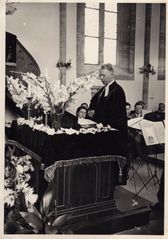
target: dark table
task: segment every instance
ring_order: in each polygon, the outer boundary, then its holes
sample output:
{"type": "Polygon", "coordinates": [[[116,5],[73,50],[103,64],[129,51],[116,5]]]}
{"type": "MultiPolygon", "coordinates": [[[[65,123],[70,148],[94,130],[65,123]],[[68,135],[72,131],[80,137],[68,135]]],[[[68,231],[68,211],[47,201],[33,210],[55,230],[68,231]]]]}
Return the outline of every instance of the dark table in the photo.
{"type": "Polygon", "coordinates": [[[79,135],[74,134],[70,135],[64,134],[56,134],[52,136],[46,133],[41,131],[35,130],[26,125],[17,125],[17,121],[13,121],[11,126],[10,139],[16,140],[18,142],[30,149],[41,157],[42,157],[42,161],[46,166],[50,166],[56,161],[61,160],[65,160],[83,157],[95,156],[112,155],[119,155],[127,157],[127,145],[119,135],[118,131],[98,132],[94,134],[90,133],[84,134],[80,133],[79,135]]]}
{"type": "MultiPolygon", "coordinates": [[[[13,121],[8,136],[9,138],[18,142],[31,150],[42,158],[42,163],[44,163],[47,168],[53,169],[55,163],[62,163],[64,159],[68,165],[72,160],[73,165],[59,167],[54,170],[54,177],[49,184],[54,193],[57,206],[51,206],[57,210],[58,215],[68,214],[72,214],[70,224],[75,224],[81,222],[85,223],[89,221],[91,223],[95,217],[96,218],[101,220],[108,215],[114,215],[119,212],[115,204],[114,193],[115,186],[119,184],[125,185],[127,180],[127,161],[125,157],[127,156],[127,144],[117,131],[100,132],[83,134],[82,133],[69,135],[65,134],[56,134],[52,136],[42,131],[34,130],[27,125],[18,125],[17,121],[13,121]],[[121,172],[120,162],[125,162],[122,168],[122,172],[121,172]],[[86,163],[81,164],[82,160],[86,161],[86,163]]],[[[39,178],[40,184],[39,197],[40,199],[48,185],[43,176],[39,178]]]]}

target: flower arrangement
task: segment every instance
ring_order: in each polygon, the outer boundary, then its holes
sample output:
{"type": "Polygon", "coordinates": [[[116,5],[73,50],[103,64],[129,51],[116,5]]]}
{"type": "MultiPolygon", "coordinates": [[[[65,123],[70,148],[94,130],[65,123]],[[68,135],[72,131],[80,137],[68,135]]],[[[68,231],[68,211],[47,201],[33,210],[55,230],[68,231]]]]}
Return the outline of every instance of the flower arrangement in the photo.
{"type": "Polygon", "coordinates": [[[48,127],[43,124],[38,124],[32,120],[26,120],[23,118],[18,118],[17,120],[17,124],[20,125],[27,125],[34,130],[40,131],[45,133],[49,135],[62,134],[70,135],[74,134],[78,135],[81,134],[85,134],[89,133],[93,134],[101,132],[106,132],[116,130],[116,129],[111,128],[111,126],[110,125],[104,126],[100,123],[95,125],[95,127],[83,128],[78,129],[80,130],[76,130],[72,128],[62,128],[57,131],[48,127]]]}
{"type": "Polygon", "coordinates": [[[145,65],[139,68],[139,72],[145,74],[145,76],[148,76],[150,72],[152,75],[156,74],[156,73],[153,66],[150,64],[146,64],[148,65],[145,65]]]}
{"type": "Polygon", "coordinates": [[[16,78],[15,80],[12,76],[10,77],[7,76],[7,86],[13,100],[19,108],[23,108],[24,104],[28,104],[30,99],[35,108],[41,107],[45,113],[50,113],[51,117],[53,115],[62,116],[67,108],[74,99],[74,96],[81,90],[86,90],[90,89],[93,84],[93,82],[98,76],[98,72],[94,72],[85,76],[78,78],[67,86],[65,86],[60,78],[56,79],[54,86],[52,87],[45,77],[37,77],[31,73],[26,73],[19,72],[23,78],[21,79],[16,78]]]}
{"type": "Polygon", "coordinates": [[[30,160],[32,158],[28,155],[17,157],[13,155],[10,156],[10,157],[6,159],[5,171],[4,190],[4,203],[6,207],[10,207],[11,208],[15,206],[19,197],[20,193],[24,194],[26,205],[29,202],[33,204],[37,201],[37,196],[34,192],[33,188],[29,186],[28,182],[30,179],[30,172],[35,171],[30,160]]]}
{"type": "Polygon", "coordinates": [[[61,230],[61,226],[62,226],[70,219],[72,215],[70,214],[66,214],[58,216],[57,213],[57,207],[56,202],[55,200],[53,205],[54,192],[50,186],[48,186],[47,190],[46,190],[40,203],[40,210],[38,210],[35,206],[30,203],[29,202],[28,211],[26,212],[20,212],[20,214],[27,224],[27,225],[31,226],[32,229],[35,234],[49,234],[68,233],[70,232],[69,228],[68,230],[61,230]]]}
{"type": "Polygon", "coordinates": [[[19,156],[17,157],[13,155],[12,149],[6,153],[5,168],[4,193],[5,219],[4,230],[5,234],[47,234],[68,233],[71,231],[63,230],[61,227],[71,218],[71,214],[66,214],[58,216],[57,213],[57,209],[56,200],[54,200],[54,192],[50,184],[39,203],[39,208],[36,208],[34,205],[37,200],[38,196],[34,192],[33,188],[29,185],[29,181],[31,178],[31,174],[34,170],[33,166],[31,162],[31,158],[29,155],[19,156]]]}
{"type": "Polygon", "coordinates": [[[18,210],[11,210],[8,214],[5,224],[5,234],[59,234],[67,234],[71,233],[71,232],[70,228],[64,229],[61,227],[71,218],[72,214],[66,214],[58,216],[57,213],[57,209],[56,200],[52,200],[54,199],[54,192],[50,186],[49,185],[41,200],[40,205],[38,209],[33,205],[33,202],[29,201],[28,200],[26,211],[22,208],[18,210]]]}

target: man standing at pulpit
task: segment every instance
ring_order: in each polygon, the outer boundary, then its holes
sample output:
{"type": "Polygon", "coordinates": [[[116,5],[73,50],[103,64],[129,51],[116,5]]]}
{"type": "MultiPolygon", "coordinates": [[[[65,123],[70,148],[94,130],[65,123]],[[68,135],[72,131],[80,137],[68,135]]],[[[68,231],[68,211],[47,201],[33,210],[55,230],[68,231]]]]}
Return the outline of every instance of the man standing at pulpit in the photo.
{"type": "Polygon", "coordinates": [[[126,99],[124,91],[120,85],[114,80],[114,70],[112,64],[108,63],[109,64],[102,64],[99,72],[100,78],[101,80],[104,85],[94,96],[91,100],[91,101],[88,112],[88,116],[95,121],[103,123],[105,125],[109,124],[112,128],[118,129],[121,136],[125,139],[127,138],[127,124],[126,103],[126,99]]]}

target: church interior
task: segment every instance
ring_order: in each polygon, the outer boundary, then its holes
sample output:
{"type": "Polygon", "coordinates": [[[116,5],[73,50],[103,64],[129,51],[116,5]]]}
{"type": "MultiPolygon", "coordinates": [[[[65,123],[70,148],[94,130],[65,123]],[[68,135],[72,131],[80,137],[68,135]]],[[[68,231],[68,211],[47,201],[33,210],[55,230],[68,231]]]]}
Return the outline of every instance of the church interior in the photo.
{"type": "MultiPolygon", "coordinates": [[[[22,2],[6,3],[6,10],[5,43],[6,47],[5,64],[6,73],[5,100],[5,165],[4,188],[5,194],[4,209],[4,234],[45,234],[138,235],[165,235],[164,181],[165,155],[165,118],[166,18],[166,3],[120,3],[88,1],[89,2],[52,2],[48,3],[22,2]],[[111,114],[106,113],[103,104],[109,104],[107,98],[113,83],[108,85],[108,90],[101,107],[101,120],[96,121],[90,114],[92,103],[103,87],[102,72],[109,71],[113,78],[124,94],[124,118],[127,125],[127,137],[124,137],[117,124],[113,125],[111,119],[106,118],[111,114]]],[[[117,107],[112,118],[120,114],[120,99],[114,103],[117,107]]],[[[102,96],[98,95],[99,104],[102,96]]]]}

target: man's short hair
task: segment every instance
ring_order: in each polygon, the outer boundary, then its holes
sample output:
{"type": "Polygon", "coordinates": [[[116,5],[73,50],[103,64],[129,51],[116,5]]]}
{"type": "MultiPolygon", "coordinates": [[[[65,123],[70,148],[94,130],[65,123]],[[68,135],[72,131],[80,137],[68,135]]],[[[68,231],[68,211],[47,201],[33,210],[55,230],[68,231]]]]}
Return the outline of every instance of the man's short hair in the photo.
{"type": "Polygon", "coordinates": [[[137,105],[141,105],[143,109],[143,104],[139,101],[135,103],[134,107],[139,106],[137,105]]]}
{"type": "Polygon", "coordinates": [[[158,106],[163,106],[161,105],[165,106],[165,104],[163,103],[159,103],[158,106]]]}
{"type": "Polygon", "coordinates": [[[114,74],[114,69],[111,63],[105,63],[107,64],[102,64],[101,67],[102,70],[106,69],[113,72],[114,74]]]}
{"type": "Polygon", "coordinates": [[[161,103],[158,104],[158,111],[163,111],[162,107],[164,107],[165,110],[165,104],[161,102],[161,103]]]}
{"type": "Polygon", "coordinates": [[[130,106],[132,105],[128,102],[126,102],[126,106],[132,107],[130,106]]]}
{"type": "Polygon", "coordinates": [[[139,105],[141,104],[144,109],[145,103],[143,101],[139,101],[135,103],[139,105]]]}

